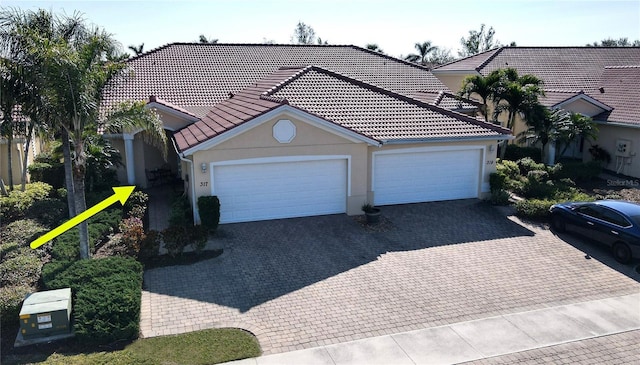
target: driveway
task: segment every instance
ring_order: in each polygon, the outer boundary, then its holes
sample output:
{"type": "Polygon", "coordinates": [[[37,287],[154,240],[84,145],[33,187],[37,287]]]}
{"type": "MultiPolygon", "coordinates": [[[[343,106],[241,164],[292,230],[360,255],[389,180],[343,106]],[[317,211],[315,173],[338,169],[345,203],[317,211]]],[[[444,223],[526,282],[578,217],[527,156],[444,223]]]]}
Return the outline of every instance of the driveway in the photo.
{"type": "Polygon", "coordinates": [[[363,227],[356,218],[338,215],[222,225],[216,238],[209,243],[211,248],[224,248],[224,253],[219,257],[190,265],[161,268],[145,271],[141,318],[141,335],[145,337],[180,333],[206,328],[232,326],[249,330],[257,336],[265,354],[282,352],[535,309],[640,292],[640,276],[629,266],[617,266],[602,249],[568,237],[558,237],[543,226],[523,223],[505,211],[476,200],[451,201],[383,207],[384,230],[374,231],[363,227]]]}

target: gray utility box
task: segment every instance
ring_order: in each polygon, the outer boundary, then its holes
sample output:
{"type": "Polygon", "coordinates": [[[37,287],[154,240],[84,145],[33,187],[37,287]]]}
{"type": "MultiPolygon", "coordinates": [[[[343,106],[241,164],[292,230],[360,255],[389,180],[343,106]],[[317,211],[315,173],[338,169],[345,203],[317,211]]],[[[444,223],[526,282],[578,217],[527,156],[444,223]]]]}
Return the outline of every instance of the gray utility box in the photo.
{"type": "Polygon", "coordinates": [[[52,335],[70,333],[70,316],[72,308],[71,289],[69,288],[47,291],[29,294],[25,299],[20,314],[20,330],[23,338],[28,339],[43,337],[52,335]]]}

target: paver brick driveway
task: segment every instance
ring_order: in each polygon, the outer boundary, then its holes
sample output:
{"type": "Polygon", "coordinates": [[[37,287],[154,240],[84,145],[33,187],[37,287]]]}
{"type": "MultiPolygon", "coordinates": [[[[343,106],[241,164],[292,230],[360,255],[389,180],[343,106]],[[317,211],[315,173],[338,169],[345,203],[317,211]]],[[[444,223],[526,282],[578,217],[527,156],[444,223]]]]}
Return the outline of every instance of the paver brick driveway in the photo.
{"type": "Polygon", "coordinates": [[[352,217],[338,215],[224,225],[220,227],[220,236],[210,245],[224,249],[222,256],[191,265],[160,268],[146,271],[142,304],[141,333],[145,337],[185,332],[205,328],[229,326],[244,328],[256,334],[266,354],[323,345],[538,308],[640,292],[638,276],[627,276],[601,262],[609,260],[608,255],[569,237],[559,238],[543,227],[521,223],[495,208],[477,200],[454,201],[383,207],[383,214],[393,225],[387,232],[372,232],[365,229],[352,217]],[[594,259],[586,259],[582,248],[593,255],[594,259]]]}

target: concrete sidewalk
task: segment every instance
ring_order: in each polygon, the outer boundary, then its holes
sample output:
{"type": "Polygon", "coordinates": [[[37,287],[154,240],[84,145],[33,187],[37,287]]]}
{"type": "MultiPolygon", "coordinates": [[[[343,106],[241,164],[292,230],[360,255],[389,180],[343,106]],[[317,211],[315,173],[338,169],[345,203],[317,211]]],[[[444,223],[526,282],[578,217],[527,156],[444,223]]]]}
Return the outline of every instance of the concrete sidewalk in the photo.
{"type": "Polygon", "coordinates": [[[227,363],[237,365],[299,364],[312,365],[374,364],[453,364],[497,356],[640,329],[640,293],[631,295],[622,296],[488,318],[402,333],[382,336],[338,344],[241,360],[227,363]]]}

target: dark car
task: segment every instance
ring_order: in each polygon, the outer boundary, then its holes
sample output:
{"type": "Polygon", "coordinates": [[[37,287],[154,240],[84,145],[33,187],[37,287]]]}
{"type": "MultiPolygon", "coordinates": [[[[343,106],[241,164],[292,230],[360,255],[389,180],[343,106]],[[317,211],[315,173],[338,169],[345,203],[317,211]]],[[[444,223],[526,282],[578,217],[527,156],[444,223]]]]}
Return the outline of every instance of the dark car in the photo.
{"type": "Polygon", "coordinates": [[[568,202],[554,205],[550,208],[553,228],[560,232],[568,231],[577,233],[589,238],[607,245],[612,248],[612,254],[618,262],[627,263],[634,257],[640,257],[640,204],[630,202],[614,200],[602,200],[594,202],[568,202]]]}

